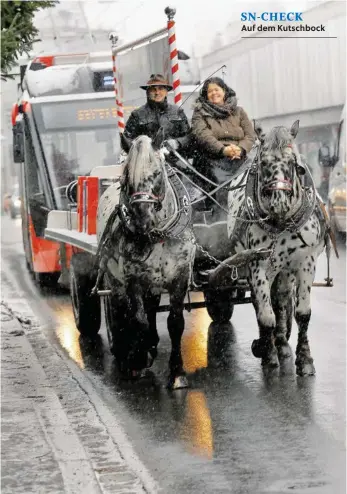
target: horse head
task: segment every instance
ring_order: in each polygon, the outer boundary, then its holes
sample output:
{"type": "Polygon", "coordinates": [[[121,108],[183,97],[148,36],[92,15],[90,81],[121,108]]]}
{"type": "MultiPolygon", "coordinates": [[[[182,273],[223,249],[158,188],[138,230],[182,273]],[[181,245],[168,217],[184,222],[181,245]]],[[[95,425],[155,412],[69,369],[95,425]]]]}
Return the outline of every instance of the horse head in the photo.
{"type": "Polygon", "coordinates": [[[300,181],[298,175],[302,173],[302,168],[299,163],[300,159],[295,141],[299,128],[299,122],[297,119],[289,130],[284,126],[275,127],[265,135],[259,122],[255,126],[255,130],[260,142],[256,159],[258,174],[258,196],[259,202],[263,210],[275,221],[281,222],[288,217],[300,195],[300,181]]]}
{"type": "Polygon", "coordinates": [[[135,139],[132,144],[125,164],[122,182],[127,204],[129,220],[133,230],[142,235],[146,235],[156,228],[158,221],[158,217],[157,212],[161,209],[166,190],[166,173],[164,165],[165,159],[164,155],[160,150],[161,141],[155,139],[152,141],[149,137],[142,135],[135,139]]]}

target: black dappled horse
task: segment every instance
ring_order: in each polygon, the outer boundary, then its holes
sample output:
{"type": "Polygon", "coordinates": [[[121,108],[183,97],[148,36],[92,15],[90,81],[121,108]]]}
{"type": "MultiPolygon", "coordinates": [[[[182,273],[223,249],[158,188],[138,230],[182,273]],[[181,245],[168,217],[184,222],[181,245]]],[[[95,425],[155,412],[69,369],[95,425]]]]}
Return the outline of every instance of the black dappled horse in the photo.
{"type": "Polygon", "coordinates": [[[98,208],[97,227],[98,241],[105,245],[101,253],[101,264],[104,270],[105,285],[113,293],[105,299],[105,313],[111,349],[122,373],[130,377],[140,376],[143,369],[151,365],[157,353],[158,337],[156,325],[156,314],[161,295],[165,290],[169,293],[170,307],[167,323],[172,345],[169,366],[169,389],[185,388],[188,384],[183,367],[181,352],[181,339],[184,329],[184,301],[190,281],[195,252],[190,221],[190,208],[189,197],[183,193],[178,197],[168,177],[168,171],[165,165],[165,156],[159,145],[146,136],[141,136],[133,141],[125,164],[122,178],[121,193],[117,184],[109,187],[101,197],[98,208]]]}

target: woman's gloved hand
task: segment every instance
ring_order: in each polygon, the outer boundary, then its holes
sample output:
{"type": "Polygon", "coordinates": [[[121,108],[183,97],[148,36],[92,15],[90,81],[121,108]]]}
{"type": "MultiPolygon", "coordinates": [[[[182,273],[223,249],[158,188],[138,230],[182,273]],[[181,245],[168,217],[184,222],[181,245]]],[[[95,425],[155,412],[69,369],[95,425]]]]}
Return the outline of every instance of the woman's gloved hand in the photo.
{"type": "Polygon", "coordinates": [[[240,147],[233,144],[229,144],[231,145],[226,146],[223,151],[223,155],[232,159],[240,159],[242,154],[242,150],[240,147]]]}

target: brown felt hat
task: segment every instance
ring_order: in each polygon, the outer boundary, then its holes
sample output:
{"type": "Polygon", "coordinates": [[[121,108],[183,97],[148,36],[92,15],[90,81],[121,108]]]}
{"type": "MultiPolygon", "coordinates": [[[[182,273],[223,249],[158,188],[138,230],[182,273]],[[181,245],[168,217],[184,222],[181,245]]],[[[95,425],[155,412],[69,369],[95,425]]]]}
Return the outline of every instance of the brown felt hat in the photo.
{"type": "Polygon", "coordinates": [[[169,84],[168,80],[163,76],[164,75],[159,74],[152,74],[146,85],[143,85],[139,87],[145,90],[152,86],[165,86],[169,92],[171,90],[174,88],[169,84]]]}

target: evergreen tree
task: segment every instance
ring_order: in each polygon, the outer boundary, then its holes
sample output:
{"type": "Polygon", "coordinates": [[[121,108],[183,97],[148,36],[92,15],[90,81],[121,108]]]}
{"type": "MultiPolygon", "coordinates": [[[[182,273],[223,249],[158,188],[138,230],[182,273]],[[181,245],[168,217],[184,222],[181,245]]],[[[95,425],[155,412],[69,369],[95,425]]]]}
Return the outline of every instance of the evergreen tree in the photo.
{"type": "Polygon", "coordinates": [[[12,1],[1,1],[1,78],[5,80],[13,77],[10,73],[17,63],[18,57],[24,54],[28,54],[33,49],[33,43],[40,41],[37,37],[39,30],[33,25],[34,16],[37,11],[55,6],[57,0],[47,1],[29,1],[16,0],[12,1]]]}

